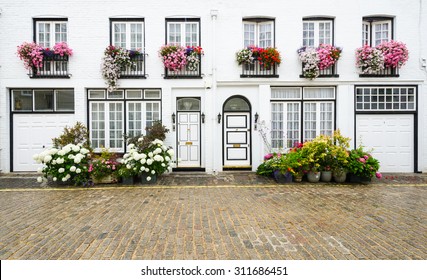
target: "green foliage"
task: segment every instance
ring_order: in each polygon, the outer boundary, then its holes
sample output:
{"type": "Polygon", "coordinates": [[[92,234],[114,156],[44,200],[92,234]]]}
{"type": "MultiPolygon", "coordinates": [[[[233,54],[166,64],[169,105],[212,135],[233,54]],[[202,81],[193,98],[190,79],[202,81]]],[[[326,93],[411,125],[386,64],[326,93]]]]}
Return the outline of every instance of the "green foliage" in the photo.
{"type": "Polygon", "coordinates": [[[98,180],[111,175],[115,175],[120,168],[120,164],[117,159],[118,159],[118,155],[116,153],[112,153],[107,149],[103,149],[100,155],[92,155],[91,163],[90,163],[88,171],[92,177],[98,180]]]}
{"type": "Polygon", "coordinates": [[[85,148],[91,150],[88,130],[85,125],[84,126],[81,122],[77,122],[73,127],[65,127],[62,134],[58,137],[52,139],[54,148],[60,149],[69,144],[75,144],[73,145],[81,144],[85,148]]]}
{"type": "Polygon", "coordinates": [[[129,137],[125,136],[127,140],[128,145],[133,144],[141,151],[148,149],[148,148],[153,141],[157,139],[163,141],[166,139],[166,134],[170,131],[159,121],[155,121],[152,126],[146,128],[146,135],[138,135],[133,137],[129,137]]]}
{"type": "Polygon", "coordinates": [[[358,176],[364,177],[368,177],[370,178],[374,176],[379,169],[379,161],[371,156],[368,152],[364,151],[363,147],[361,146],[351,151],[349,156],[348,167],[348,171],[358,176]]]}

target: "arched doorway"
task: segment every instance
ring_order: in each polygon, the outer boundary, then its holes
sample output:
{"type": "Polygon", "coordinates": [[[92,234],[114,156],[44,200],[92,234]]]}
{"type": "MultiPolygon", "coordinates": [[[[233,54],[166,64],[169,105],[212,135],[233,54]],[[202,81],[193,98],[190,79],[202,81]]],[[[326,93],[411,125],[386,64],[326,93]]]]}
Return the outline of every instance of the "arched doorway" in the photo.
{"type": "Polygon", "coordinates": [[[232,96],[225,101],[223,107],[223,164],[224,168],[251,168],[251,107],[249,102],[244,96],[232,96]]]}

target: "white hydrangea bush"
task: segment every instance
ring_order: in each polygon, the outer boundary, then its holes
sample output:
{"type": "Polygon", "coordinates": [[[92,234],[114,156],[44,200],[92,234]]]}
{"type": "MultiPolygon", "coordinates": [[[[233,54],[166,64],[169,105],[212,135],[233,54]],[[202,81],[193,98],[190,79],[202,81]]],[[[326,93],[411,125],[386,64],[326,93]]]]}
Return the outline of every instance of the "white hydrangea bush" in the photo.
{"type": "MultiPolygon", "coordinates": [[[[149,147],[144,150],[139,150],[137,146],[133,144],[128,145],[127,149],[127,153],[123,155],[122,164],[123,168],[127,169],[127,174],[132,175],[136,175],[144,173],[148,174],[147,180],[149,181],[152,179],[150,175],[160,176],[162,174],[166,172],[171,172],[172,168],[171,164],[174,156],[174,150],[170,147],[165,146],[162,140],[156,139],[150,143],[149,147]]],[[[143,138],[141,138],[137,141],[142,141],[143,138]]]]}
{"type": "Polygon", "coordinates": [[[44,164],[43,166],[39,171],[44,175],[37,178],[37,181],[41,183],[50,179],[55,182],[68,182],[77,185],[84,184],[89,180],[88,165],[89,155],[90,151],[82,146],[82,144],[69,144],[60,149],[52,148],[46,150],[39,154],[34,154],[33,159],[38,163],[44,164]]]}

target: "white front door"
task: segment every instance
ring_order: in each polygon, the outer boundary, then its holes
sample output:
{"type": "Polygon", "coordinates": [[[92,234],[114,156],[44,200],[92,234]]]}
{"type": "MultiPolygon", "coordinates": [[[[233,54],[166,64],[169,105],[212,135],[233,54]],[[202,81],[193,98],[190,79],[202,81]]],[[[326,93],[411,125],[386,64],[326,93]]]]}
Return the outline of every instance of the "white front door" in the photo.
{"type": "Polygon", "coordinates": [[[33,159],[33,155],[40,153],[45,150],[52,147],[52,138],[58,137],[62,133],[65,126],[72,126],[74,123],[74,114],[13,114],[13,171],[36,171],[43,164],[37,164],[33,159]]]}
{"type": "Polygon", "coordinates": [[[177,167],[200,167],[200,112],[178,112],[178,160],[177,167]]]}
{"type": "Polygon", "coordinates": [[[375,115],[369,114],[367,115],[357,115],[356,122],[357,122],[356,137],[358,146],[361,144],[368,149],[373,149],[372,155],[380,161],[380,172],[414,172],[414,115],[393,114],[387,115],[375,115]]]}
{"type": "Polygon", "coordinates": [[[224,113],[224,167],[250,167],[250,144],[251,136],[250,131],[251,127],[250,122],[250,113],[241,112],[237,113],[224,113]]]}

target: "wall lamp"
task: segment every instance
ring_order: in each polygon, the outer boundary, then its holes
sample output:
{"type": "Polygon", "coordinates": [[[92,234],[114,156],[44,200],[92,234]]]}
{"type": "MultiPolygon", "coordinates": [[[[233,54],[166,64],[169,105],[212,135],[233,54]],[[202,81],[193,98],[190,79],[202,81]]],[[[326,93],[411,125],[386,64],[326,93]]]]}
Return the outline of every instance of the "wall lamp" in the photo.
{"type": "Polygon", "coordinates": [[[175,127],[176,117],[175,113],[173,112],[171,116],[172,117],[172,121],[173,125],[172,127],[173,131],[175,131],[175,127]]]}
{"type": "Polygon", "coordinates": [[[205,123],[205,115],[203,112],[201,115],[201,119],[202,123],[205,123]]]}
{"type": "Polygon", "coordinates": [[[258,113],[255,113],[254,118],[254,129],[257,130],[257,126],[259,115],[258,113]]]}
{"type": "Polygon", "coordinates": [[[222,115],[219,113],[217,116],[218,124],[222,123],[221,122],[221,119],[222,115]]]}

